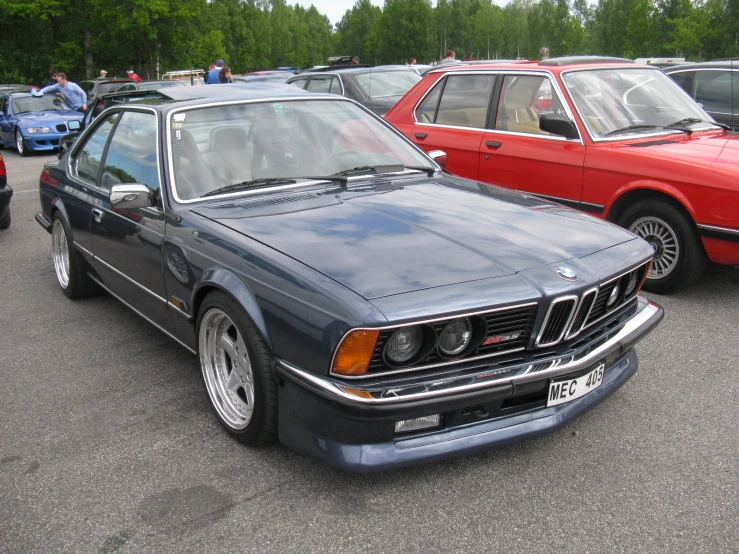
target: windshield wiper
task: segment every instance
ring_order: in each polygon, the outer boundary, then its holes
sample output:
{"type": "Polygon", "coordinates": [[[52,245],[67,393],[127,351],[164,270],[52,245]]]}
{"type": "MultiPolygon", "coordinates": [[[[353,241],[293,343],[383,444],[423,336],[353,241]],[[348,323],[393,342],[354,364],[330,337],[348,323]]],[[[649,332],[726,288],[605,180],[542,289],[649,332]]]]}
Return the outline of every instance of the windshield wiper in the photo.
{"type": "Polygon", "coordinates": [[[641,125],[633,125],[613,130],[609,132],[604,135],[605,137],[610,136],[624,132],[632,130],[647,129],[653,129],[659,127],[656,125],[643,124],[641,125]]]}
{"type": "Polygon", "coordinates": [[[730,130],[729,126],[724,124],[712,121],[705,120],[697,118],[686,118],[679,120],[664,126],[665,128],[672,129],[686,130],[687,132],[693,132],[687,129],[681,129],[682,126],[687,125],[692,125],[698,123],[706,123],[712,125],[714,125],[726,130],[730,130]]]}
{"type": "Polygon", "coordinates": [[[318,180],[327,180],[340,183],[345,185],[350,176],[370,174],[397,173],[407,170],[413,170],[426,172],[429,177],[435,173],[436,169],[432,167],[422,166],[407,166],[400,164],[392,164],[390,165],[362,166],[346,169],[330,175],[305,177],[318,180]]]}
{"type": "Polygon", "coordinates": [[[237,183],[219,188],[202,195],[201,197],[207,197],[225,193],[248,189],[250,188],[283,184],[292,184],[297,182],[293,179],[287,178],[261,178],[237,183]]]}

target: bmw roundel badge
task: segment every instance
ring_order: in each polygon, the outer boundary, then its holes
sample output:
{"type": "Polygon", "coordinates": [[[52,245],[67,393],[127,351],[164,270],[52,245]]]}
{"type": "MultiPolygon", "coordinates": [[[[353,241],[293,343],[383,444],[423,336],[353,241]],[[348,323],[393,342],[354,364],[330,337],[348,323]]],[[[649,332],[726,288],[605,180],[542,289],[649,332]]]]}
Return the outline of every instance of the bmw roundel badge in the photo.
{"type": "Polygon", "coordinates": [[[579,277],[578,273],[574,270],[568,267],[560,267],[556,269],[556,274],[563,279],[569,281],[578,281],[579,277]]]}

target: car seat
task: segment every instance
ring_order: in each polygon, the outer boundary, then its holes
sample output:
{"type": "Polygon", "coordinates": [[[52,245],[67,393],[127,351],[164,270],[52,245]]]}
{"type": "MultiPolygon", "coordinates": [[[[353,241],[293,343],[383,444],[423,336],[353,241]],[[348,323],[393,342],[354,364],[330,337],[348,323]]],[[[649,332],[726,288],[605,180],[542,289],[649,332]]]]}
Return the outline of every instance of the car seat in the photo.
{"type": "Polygon", "coordinates": [[[251,179],[251,158],[253,153],[248,146],[248,134],[244,128],[233,126],[225,126],[212,129],[210,133],[210,147],[208,152],[203,154],[204,158],[212,168],[218,181],[216,188],[246,181],[251,179]]]}

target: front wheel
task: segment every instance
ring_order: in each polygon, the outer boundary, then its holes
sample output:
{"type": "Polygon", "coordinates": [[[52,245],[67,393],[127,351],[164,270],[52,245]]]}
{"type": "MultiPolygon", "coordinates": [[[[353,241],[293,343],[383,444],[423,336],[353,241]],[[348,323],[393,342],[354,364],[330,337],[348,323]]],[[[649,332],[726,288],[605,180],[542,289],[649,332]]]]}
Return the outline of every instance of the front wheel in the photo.
{"type": "Polygon", "coordinates": [[[215,291],[207,296],[200,308],[197,329],[200,361],[204,385],[213,408],[220,422],[233,437],[244,444],[253,445],[275,441],[277,434],[277,403],[276,380],[271,364],[270,353],[253,321],[239,304],[223,292],[215,291]]]}
{"type": "Polygon", "coordinates": [[[663,294],[673,292],[687,287],[695,283],[701,276],[707,264],[707,257],[700,239],[689,216],[681,210],[669,203],[659,199],[650,199],[639,202],[627,209],[619,220],[619,224],[648,242],[655,252],[651,269],[644,286],[647,291],[663,294]]]}
{"type": "Polygon", "coordinates": [[[19,129],[16,129],[15,134],[16,143],[16,147],[18,152],[21,157],[25,157],[29,155],[29,151],[25,144],[21,133],[19,129]]]}

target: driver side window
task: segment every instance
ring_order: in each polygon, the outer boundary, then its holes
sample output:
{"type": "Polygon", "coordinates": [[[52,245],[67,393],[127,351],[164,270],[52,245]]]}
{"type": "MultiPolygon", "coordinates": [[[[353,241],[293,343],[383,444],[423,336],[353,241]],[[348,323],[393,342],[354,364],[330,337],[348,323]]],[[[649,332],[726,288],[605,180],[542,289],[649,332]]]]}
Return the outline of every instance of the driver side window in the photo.
{"type": "Polygon", "coordinates": [[[85,143],[75,154],[72,164],[72,174],[91,185],[97,185],[97,178],[104,149],[110,134],[118,118],[118,113],[108,116],[94,131],[87,139],[85,143]]]}

